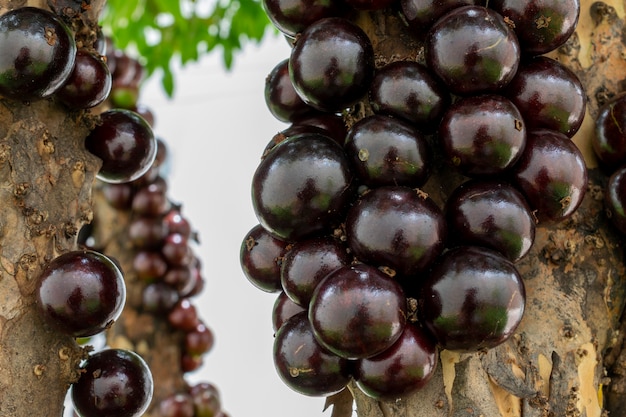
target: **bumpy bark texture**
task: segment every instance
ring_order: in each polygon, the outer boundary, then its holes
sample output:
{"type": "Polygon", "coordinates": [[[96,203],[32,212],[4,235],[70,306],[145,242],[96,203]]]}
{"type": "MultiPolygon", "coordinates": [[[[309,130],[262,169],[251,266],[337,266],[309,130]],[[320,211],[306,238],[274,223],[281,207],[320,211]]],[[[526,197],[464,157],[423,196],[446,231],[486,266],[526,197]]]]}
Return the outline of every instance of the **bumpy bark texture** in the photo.
{"type": "MultiPolygon", "coordinates": [[[[100,165],[100,161],[84,149],[84,139],[93,123],[90,117],[70,112],[50,99],[25,103],[0,98],[0,415],[4,417],[60,417],[63,413],[63,404],[68,386],[79,378],[78,365],[87,353],[70,337],[62,334],[44,323],[35,307],[35,291],[38,276],[45,264],[59,254],[75,248],[77,231],[92,219],[91,187],[100,165]]],[[[46,1],[0,1],[0,15],[13,8],[27,5],[45,7],[46,1]]],[[[68,21],[85,36],[95,33],[86,26],[86,22],[94,22],[89,11],[80,22],[68,21]]]]}
{"type": "MultiPolygon", "coordinates": [[[[355,387],[350,386],[360,417],[479,417],[587,417],[626,416],[626,353],[622,349],[624,329],[622,322],[626,282],[623,247],[624,238],[615,233],[604,213],[602,199],[607,176],[599,171],[590,144],[596,114],[601,103],[624,91],[626,72],[625,48],[623,34],[626,3],[622,0],[601,2],[583,0],[577,33],[559,50],[551,54],[576,72],[585,86],[589,101],[585,123],[573,140],[585,154],[589,171],[589,185],[585,199],[575,215],[561,224],[538,227],[533,250],[517,264],[526,284],[527,303],[525,316],[514,337],[495,349],[474,354],[460,354],[442,351],[437,373],[425,389],[406,399],[392,403],[381,403],[368,398],[355,387]]],[[[403,59],[421,60],[422,51],[418,43],[404,35],[402,23],[395,17],[378,13],[364,13],[358,20],[373,40],[379,63],[403,59]]],[[[424,187],[436,199],[445,199],[456,179],[438,177],[424,187]]],[[[365,105],[356,108],[350,118],[357,118],[368,112],[365,105]]]]}

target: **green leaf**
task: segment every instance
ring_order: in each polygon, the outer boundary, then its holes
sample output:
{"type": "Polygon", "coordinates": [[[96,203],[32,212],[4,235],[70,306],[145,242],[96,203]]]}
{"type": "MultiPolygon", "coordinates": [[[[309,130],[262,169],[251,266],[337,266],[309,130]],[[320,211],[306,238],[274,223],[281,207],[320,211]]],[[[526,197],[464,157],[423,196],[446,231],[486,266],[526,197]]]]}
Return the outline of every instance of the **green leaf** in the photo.
{"type": "Polygon", "coordinates": [[[111,37],[116,48],[122,49],[142,62],[149,77],[159,71],[162,75],[162,86],[168,97],[173,97],[175,82],[172,70],[173,63],[179,62],[183,65],[198,61],[205,55],[212,52],[218,47],[222,48],[224,65],[228,69],[232,68],[235,55],[243,49],[248,42],[261,42],[271,24],[264,11],[260,0],[233,0],[217,1],[208,15],[201,12],[201,4],[196,0],[108,0],[101,22],[105,34],[111,37]]]}

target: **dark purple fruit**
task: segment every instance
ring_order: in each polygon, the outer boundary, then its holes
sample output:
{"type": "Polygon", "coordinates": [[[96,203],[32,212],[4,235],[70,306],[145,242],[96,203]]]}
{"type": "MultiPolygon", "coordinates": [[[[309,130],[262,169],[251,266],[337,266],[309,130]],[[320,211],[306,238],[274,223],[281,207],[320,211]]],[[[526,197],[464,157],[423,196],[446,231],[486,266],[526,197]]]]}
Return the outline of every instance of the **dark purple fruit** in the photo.
{"type": "Polygon", "coordinates": [[[610,221],[622,234],[626,235],[626,166],[623,166],[615,171],[609,178],[604,195],[604,203],[606,211],[606,214],[610,221]]]}
{"type": "Polygon", "coordinates": [[[58,256],[46,265],[39,277],[36,293],[37,304],[44,317],[59,330],[75,337],[86,337],[102,332],[118,318],[122,311],[125,301],[126,292],[124,280],[121,271],[112,260],[100,253],[89,250],[81,250],[64,253],[58,256]]]}
{"type": "Polygon", "coordinates": [[[418,325],[407,324],[400,338],[389,348],[383,352],[373,357],[359,360],[356,366],[355,377],[357,387],[367,395],[379,401],[393,401],[407,396],[424,387],[432,377],[437,367],[437,352],[436,343],[428,333],[418,325]]]}
{"type": "Polygon", "coordinates": [[[452,248],[443,254],[424,283],[422,293],[420,310],[424,325],[436,338],[441,348],[454,351],[471,352],[495,347],[510,337],[521,321],[525,306],[525,288],[522,280],[513,263],[490,249],[471,246],[452,248]]]}
{"type": "Polygon", "coordinates": [[[439,76],[453,93],[463,95],[498,91],[508,84],[514,77],[520,62],[520,48],[515,33],[499,14],[492,10],[481,6],[465,6],[454,9],[439,19],[431,28],[426,37],[425,53],[428,67],[439,76]]]}
{"type": "Polygon", "coordinates": [[[136,180],[149,170],[156,156],[157,148],[157,142],[150,126],[142,117],[132,111],[120,109],[115,109],[104,112],[100,115],[101,121],[90,133],[85,140],[87,150],[102,160],[102,165],[98,174],[98,178],[105,182],[112,183],[122,183],[136,180]]]}
{"type": "Polygon", "coordinates": [[[401,275],[412,275],[426,269],[443,250],[446,237],[446,226],[443,213],[430,197],[418,190],[399,186],[387,186],[373,189],[367,193],[349,210],[345,224],[348,245],[358,260],[376,265],[390,268],[401,275]]]}
{"type": "Polygon", "coordinates": [[[399,61],[388,64],[377,70],[370,87],[369,94],[370,103],[374,112],[400,118],[415,124],[422,130],[429,132],[435,130],[443,113],[449,104],[450,97],[441,82],[434,77],[427,68],[413,61],[399,61]]]}
{"type": "Polygon", "coordinates": [[[509,183],[497,180],[474,180],[461,184],[448,198],[446,204],[446,218],[449,229],[455,231],[450,237],[454,245],[469,245],[484,246],[496,250],[513,262],[517,261],[527,254],[533,244],[535,235],[535,219],[523,195],[509,183]]]}
{"type": "Polygon", "coordinates": [[[330,273],[317,287],[309,305],[308,316],[316,338],[325,348],[346,359],[368,358],[383,352],[395,343],[403,332],[406,322],[406,300],[403,290],[396,281],[375,267],[363,263],[339,268],[330,273]]]}
{"type": "Polygon", "coordinates": [[[256,225],[246,235],[240,247],[240,264],[246,278],[256,287],[266,292],[277,292],[282,290],[280,274],[281,262],[287,243],[274,237],[260,225],[256,225]]]}
{"type": "Polygon", "coordinates": [[[538,220],[543,222],[548,221],[558,222],[572,215],[581,203],[586,192],[588,176],[585,161],[580,151],[572,141],[563,134],[548,130],[538,130],[528,134],[526,147],[521,157],[513,170],[513,174],[515,182],[525,195],[538,220]]]}
{"type": "Polygon", "coordinates": [[[215,385],[207,382],[200,382],[190,387],[189,392],[193,399],[195,412],[194,417],[216,417],[219,415],[221,408],[221,397],[219,391],[215,385]]]}
{"type": "Polygon", "coordinates": [[[305,29],[296,41],[289,59],[289,71],[293,86],[304,102],[322,111],[337,112],[349,107],[367,92],[374,72],[374,56],[372,44],[363,30],[346,19],[340,18],[324,18],[317,21],[305,29]]]}
{"type": "Polygon", "coordinates": [[[71,74],[73,69],[77,50],[72,32],[52,13],[44,9],[32,7],[18,7],[0,16],[0,86],[0,95],[19,100],[31,100],[50,96],[62,86],[71,74]]]}
{"type": "Polygon", "coordinates": [[[352,177],[348,161],[340,145],[328,137],[317,134],[303,134],[290,137],[279,144],[261,161],[254,174],[252,182],[252,200],[255,213],[261,225],[272,234],[283,240],[296,240],[309,236],[322,233],[339,221],[352,197],[352,177]]]}
{"type": "Polygon", "coordinates": [[[517,107],[524,118],[528,130],[541,129],[551,129],[572,137],[579,129],[585,116],[586,102],[586,94],[580,81],[572,71],[556,60],[543,56],[539,56],[527,61],[522,62],[515,77],[507,87],[504,93],[517,107]]]}
{"type": "Polygon", "coordinates": [[[263,0],[263,5],[268,17],[275,27],[282,33],[291,38],[295,38],[297,34],[301,32],[310,25],[323,18],[340,15],[341,11],[338,2],[322,0],[263,0]]]}
{"type": "Polygon", "coordinates": [[[195,417],[195,412],[193,402],[193,400],[189,394],[183,393],[177,393],[167,397],[160,402],[158,408],[160,417],[195,417]]]}
{"type": "Polygon", "coordinates": [[[319,344],[314,335],[306,312],[301,312],[292,317],[283,324],[277,332],[274,340],[273,355],[274,362],[277,373],[287,386],[299,393],[310,396],[328,396],[340,391],[349,383],[348,368],[348,361],[328,351],[319,344]]]}
{"type": "Polygon", "coordinates": [[[463,6],[480,4],[477,0],[400,0],[401,13],[411,30],[418,35],[422,35],[427,32],[435,21],[453,9],[463,6]]]}
{"type": "Polygon", "coordinates": [[[281,281],[284,292],[296,303],[307,308],[313,292],[318,284],[331,272],[340,267],[349,265],[352,259],[349,255],[344,244],[335,239],[328,237],[320,237],[295,242],[284,255],[281,267],[281,281]]]}
{"type": "Polygon", "coordinates": [[[364,118],[355,123],[347,134],[344,148],[354,168],[360,183],[371,187],[387,185],[404,185],[416,187],[423,185],[429,177],[431,170],[431,159],[430,150],[424,136],[408,122],[382,115],[373,115],[364,118]]]}
{"type": "Polygon", "coordinates": [[[76,54],[74,66],[71,74],[62,87],[57,90],[55,96],[67,106],[73,109],[83,109],[95,107],[106,100],[111,90],[112,82],[111,75],[107,66],[101,57],[95,55],[85,50],[79,50],[76,54]]]}
{"type": "Polygon", "coordinates": [[[595,135],[593,135],[591,141],[595,154],[602,163],[602,167],[606,172],[611,172],[626,164],[626,95],[622,95],[608,102],[599,109],[595,122],[595,135]]]}
{"type": "Polygon", "coordinates": [[[266,104],[271,114],[280,121],[286,122],[290,122],[299,117],[314,111],[314,109],[305,103],[296,92],[290,78],[288,65],[290,60],[286,59],[277,64],[266,78],[264,94],[266,104]]]}
{"type": "Polygon", "coordinates": [[[524,148],[526,140],[526,126],[519,111],[511,101],[500,95],[488,94],[462,98],[451,105],[444,115],[438,130],[438,136],[448,162],[469,177],[499,175],[512,166],[519,158],[524,148]]]}
{"type": "Polygon", "coordinates": [[[196,328],[185,333],[184,340],[184,349],[185,353],[194,356],[199,356],[209,352],[212,348],[214,344],[214,335],[210,328],[203,323],[199,323],[196,328]]]}
{"type": "Polygon", "coordinates": [[[580,11],[580,0],[494,0],[489,2],[489,7],[495,10],[511,22],[519,41],[523,53],[530,55],[539,55],[547,53],[557,48],[566,42],[575,30],[577,25],[580,11]]]}
{"type": "Polygon", "coordinates": [[[272,322],[274,333],[291,317],[301,312],[308,311],[305,308],[297,304],[290,299],[284,291],[280,292],[274,303],[272,310],[272,322]]]}
{"type": "Polygon", "coordinates": [[[380,10],[389,7],[396,2],[394,0],[344,0],[351,8],[358,10],[380,10]]]}
{"type": "Polygon", "coordinates": [[[106,349],[91,355],[82,367],[79,380],[72,385],[71,396],[76,412],[82,417],[140,417],[146,411],[152,398],[153,390],[153,380],[150,370],[144,360],[134,352],[120,349],[106,349]]]}

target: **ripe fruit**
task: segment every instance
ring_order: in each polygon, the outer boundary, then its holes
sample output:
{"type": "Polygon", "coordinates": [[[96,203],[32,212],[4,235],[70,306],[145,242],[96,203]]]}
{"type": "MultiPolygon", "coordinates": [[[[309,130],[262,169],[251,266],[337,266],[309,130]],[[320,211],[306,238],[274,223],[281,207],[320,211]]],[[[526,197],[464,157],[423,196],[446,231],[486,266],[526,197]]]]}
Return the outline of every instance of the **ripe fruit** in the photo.
{"type": "Polygon", "coordinates": [[[77,51],[73,69],[70,75],[61,88],[56,91],[55,96],[67,106],[73,109],[84,109],[94,107],[102,103],[108,96],[111,90],[112,82],[111,75],[107,66],[103,61],[101,57],[96,56],[91,53],[84,50],[77,51]]]}
{"type": "Polygon", "coordinates": [[[248,233],[241,244],[240,251],[240,264],[247,279],[256,287],[266,292],[277,292],[282,290],[280,279],[281,260],[285,250],[287,243],[274,237],[260,225],[255,225],[248,233]]]}
{"type": "Polygon", "coordinates": [[[626,235],[626,166],[618,169],[610,176],[604,195],[604,203],[607,216],[611,222],[621,233],[626,235]]]}
{"type": "Polygon", "coordinates": [[[103,254],[90,250],[80,250],[65,253],[56,257],[46,265],[39,277],[36,293],[37,304],[44,317],[59,330],[75,337],[86,337],[102,332],[118,318],[124,306],[126,291],[122,274],[116,264],[103,254]]]}
{"type": "Polygon", "coordinates": [[[586,97],[584,89],[580,81],[572,71],[556,60],[543,56],[538,56],[522,63],[518,69],[517,73],[503,94],[515,104],[524,118],[528,130],[549,129],[557,131],[571,137],[578,131],[584,118],[586,105],[586,97]]]}
{"type": "Polygon", "coordinates": [[[289,74],[288,59],[284,59],[272,69],[265,81],[265,87],[264,94],[266,104],[271,114],[277,119],[284,122],[288,122],[306,114],[314,112],[314,109],[303,102],[296,92],[291,81],[289,74]]]}
{"type": "Polygon", "coordinates": [[[497,180],[473,180],[462,184],[450,195],[446,203],[446,218],[449,229],[455,232],[450,236],[453,244],[458,245],[475,245],[488,247],[499,252],[513,262],[517,261],[527,254],[533,243],[535,235],[535,219],[523,195],[509,183],[497,180]]]}
{"type": "Polygon", "coordinates": [[[351,259],[344,244],[330,237],[320,237],[297,242],[293,244],[283,257],[281,268],[281,281],[283,290],[294,302],[306,308],[317,285],[325,278],[327,274],[340,267],[350,265],[351,259]]]}
{"type": "Polygon", "coordinates": [[[473,246],[465,246],[451,249],[443,254],[424,283],[420,303],[420,310],[424,324],[437,340],[439,345],[444,349],[469,352],[497,346],[511,336],[522,319],[525,305],[525,290],[523,282],[513,263],[492,250],[473,246]]]}
{"type": "Polygon", "coordinates": [[[101,123],[92,130],[85,140],[87,150],[102,160],[102,165],[97,175],[102,181],[110,183],[122,183],[136,180],[149,170],[156,156],[157,150],[157,142],[150,126],[142,117],[132,111],[121,109],[114,109],[101,113],[101,123]]]}
{"type": "Polygon", "coordinates": [[[425,49],[427,66],[439,76],[453,93],[463,95],[485,92],[496,92],[508,84],[514,77],[520,62],[520,49],[515,33],[499,14],[492,10],[481,6],[464,6],[452,10],[441,18],[432,26],[427,35],[425,49]]]}
{"type": "Polygon", "coordinates": [[[374,113],[398,117],[414,124],[423,131],[432,131],[439,122],[443,113],[449,104],[450,96],[443,85],[427,68],[420,64],[412,61],[396,61],[377,70],[370,87],[369,98],[374,113]]]}
{"type": "Polygon", "coordinates": [[[381,401],[392,401],[406,396],[424,387],[432,377],[437,367],[437,352],[436,343],[428,333],[417,324],[407,324],[402,334],[396,343],[380,354],[370,358],[359,360],[356,365],[355,376],[357,387],[367,395],[381,401]]]}
{"type": "Polygon", "coordinates": [[[414,187],[423,185],[429,177],[431,170],[431,152],[424,136],[409,123],[391,117],[380,115],[373,115],[364,118],[355,123],[346,136],[344,148],[360,183],[371,187],[386,185],[405,185],[414,187]]]}
{"type": "Polygon", "coordinates": [[[448,12],[458,7],[469,5],[476,5],[479,0],[400,0],[401,13],[411,30],[418,35],[422,35],[429,30],[432,25],[438,19],[448,12]]]}
{"type": "Polygon", "coordinates": [[[63,85],[70,75],[73,69],[77,50],[73,35],[66,25],[50,12],[40,8],[30,7],[19,7],[0,16],[0,91],[0,95],[19,100],[32,100],[46,97],[51,95],[63,85]]]}
{"type": "Polygon", "coordinates": [[[602,168],[609,172],[613,171],[626,163],[626,95],[622,95],[608,102],[601,107],[598,112],[595,123],[595,133],[591,141],[595,154],[602,163],[602,168]]]}
{"type": "Polygon", "coordinates": [[[340,12],[337,2],[321,0],[263,0],[263,6],[269,19],[278,30],[290,38],[295,38],[297,34],[301,32],[313,23],[324,17],[337,16],[340,12]]]}
{"type": "Polygon", "coordinates": [[[282,240],[295,240],[322,233],[339,221],[352,195],[352,177],[348,161],[340,145],[328,137],[316,133],[295,135],[285,140],[272,149],[257,167],[252,180],[252,198],[254,211],[261,225],[272,234],[282,240]]]}
{"type": "Polygon", "coordinates": [[[72,385],[71,396],[76,412],[82,417],[140,417],[149,406],[153,392],[153,382],[151,373],[145,361],[138,355],[131,351],[119,349],[106,349],[91,355],[82,367],[83,371],[78,382],[72,385]]]}
{"type": "Polygon", "coordinates": [[[451,105],[445,113],[438,130],[438,136],[443,148],[446,159],[462,173],[470,177],[494,175],[501,174],[518,160],[524,148],[526,140],[526,129],[525,124],[519,111],[511,101],[500,95],[488,94],[462,98],[451,105]]]}
{"type": "Polygon", "coordinates": [[[373,189],[364,195],[348,212],[345,224],[348,245],[360,261],[390,268],[402,276],[409,276],[426,269],[442,251],[446,235],[446,225],[442,212],[430,197],[411,188],[398,186],[388,186],[373,189]]]}
{"type": "Polygon", "coordinates": [[[289,59],[289,71],[293,86],[304,102],[322,111],[337,112],[347,108],[367,92],[374,72],[374,53],[369,39],[363,30],[346,19],[330,17],[318,20],[303,31],[296,41],[289,59]]]}
{"type": "Polygon", "coordinates": [[[548,130],[539,130],[528,133],[526,148],[512,172],[515,182],[525,195],[532,209],[536,211],[536,216],[539,221],[549,221],[558,222],[572,215],[581,203],[586,192],[588,175],[584,159],[580,151],[572,141],[563,134],[548,130]]]}
{"type": "Polygon", "coordinates": [[[274,340],[273,355],[276,370],[281,379],[292,389],[302,394],[310,396],[325,396],[333,394],[343,389],[349,381],[348,372],[348,361],[328,351],[319,344],[308,321],[306,312],[301,312],[288,319],[277,332],[274,340]]]}
{"type": "Polygon", "coordinates": [[[323,346],[337,355],[347,359],[367,358],[379,354],[395,343],[401,335],[406,323],[406,300],[403,290],[396,281],[373,266],[361,264],[339,268],[330,273],[316,288],[309,305],[308,316],[317,341],[323,346]]]}
{"type": "Polygon", "coordinates": [[[580,12],[580,0],[493,0],[489,2],[489,7],[497,11],[512,23],[524,54],[533,55],[540,55],[550,52],[565,43],[575,30],[580,12]]]}

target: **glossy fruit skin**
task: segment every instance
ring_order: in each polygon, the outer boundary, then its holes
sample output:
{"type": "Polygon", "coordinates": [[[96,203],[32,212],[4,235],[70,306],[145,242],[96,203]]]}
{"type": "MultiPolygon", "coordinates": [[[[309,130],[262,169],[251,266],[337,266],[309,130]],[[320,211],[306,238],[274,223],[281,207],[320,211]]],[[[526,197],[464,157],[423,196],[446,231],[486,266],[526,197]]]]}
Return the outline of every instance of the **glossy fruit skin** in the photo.
{"type": "Polygon", "coordinates": [[[539,55],[547,53],[557,48],[566,42],[576,28],[580,12],[580,0],[495,0],[489,2],[489,6],[505,17],[512,21],[523,53],[530,55],[539,55]]]}
{"type": "Polygon", "coordinates": [[[149,170],[156,156],[157,150],[157,141],[149,124],[140,116],[132,111],[121,109],[113,109],[101,113],[101,123],[92,130],[85,140],[85,145],[88,151],[104,161],[97,175],[103,181],[109,183],[121,183],[130,182],[139,178],[149,170]]]}
{"type": "Polygon", "coordinates": [[[107,99],[112,87],[112,80],[110,72],[107,66],[102,59],[84,50],[77,50],[75,61],[72,72],[62,87],[56,91],[55,96],[71,109],[83,109],[95,107],[107,99]]]}
{"type": "Polygon", "coordinates": [[[506,181],[494,180],[471,180],[464,183],[455,189],[447,199],[445,208],[446,220],[449,228],[455,231],[450,240],[455,245],[472,245],[488,247],[499,252],[512,262],[516,262],[527,254],[534,241],[536,225],[534,217],[528,204],[521,192],[506,181]]]}
{"type": "Polygon", "coordinates": [[[614,171],[609,178],[604,195],[604,203],[606,214],[612,225],[614,225],[622,234],[626,235],[626,165],[614,171]]]}
{"type": "Polygon", "coordinates": [[[189,392],[193,400],[195,413],[193,417],[218,417],[221,409],[221,397],[219,391],[215,385],[205,382],[201,382],[190,387],[189,392]]]}
{"type": "Polygon", "coordinates": [[[103,331],[117,319],[121,313],[125,303],[126,291],[124,280],[120,270],[112,260],[100,253],[90,250],[80,250],[63,253],[48,263],[40,275],[36,292],[36,301],[39,309],[48,322],[64,333],[77,337],[86,337],[94,335],[103,331]]]}
{"type": "Polygon", "coordinates": [[[454,351],[469,352],[492,348],[503,342],[513,334],[522,319],[525,307],[525,289],[524,284],[514,264],[496,252],[489,249],[475,246],[455,247],[443,254],[424,283],[420,302],[423,324],[436,338],[441,348],[454,351]]]}
{"type": "Polygon", "coordinates": [[[447,231],[444,215],[431,198],[411,188],[399,186],[387,186],[373,189],[364,195],[348,212],[345,224],[348,245],[358,260],[378,266],[385,266],[404,276],[413,275],[428,268],[435,259],[443,250],[447,231]]]}
{"type": "Polygon", "coordinates": [[[322,111],[338,112],[350,106],[367,92],[374,73],[374,56],[372,44],[363,30],[348,20],[341,18],[323,18],[308,26],[298,38],[291,52],[289,60],[289,72],[294,88],[305,103],[322,111]]]}
{"type": "Polygon", "coordinates": [[[409,61],[396,61],[377,70],[371,84],[369,92],[369,99],[374,113],[398,117],[414,124],[425,132],[432,132],[439,122],[443,113],[450,103],[450,96],[441,82],[425,67],[417,62],[409,61]]]}
{"type": "Polygon", "coordinates": [[[426,61],[429,68],[438,75],[453,93],[463,95],[498,91],[508,84],[514,77],[520,62],[520,48],[515,34],[502,17],[493,10],[480,6],[464,6],[454,9],[439,19],[431,28],[427,34],[425,47],[426,61]]]}
{"type": "Polygon", "coordinates": [[[75,409],[81,417],[140,417],[149,406],[153,392],[153,379],[147,364],[140,356],[131,351],[120,349],[105,349],[90,356],[82,367],[83,371],[78,382],[72,385],[71,394],[75,409]]]}
{"type": "Polygon", "coordinates": [[[541,129],[549,129],[558,131],[571,138],[580,128],[585,115],[586,103],[586,95],[583,87],[577,76],[567,67],[555,60],[545,56],[539,56],[522,62],[514,78],[503,93],[507,97],[517,106],[525,120],[528,130],[541,129]]]}
{"type": "Polygon", "coordinates": [[[540,222],[558,222],[572,215],[581,203],[585,195],[588,184],[588,176],[585,161],[580,151],[573,142],[563,134],[548,130],[538,130],[529,133],[525,150],[512,172],[515,183],[524,194],[540,222]]]}
{"type": "Polygon", "coordinates": [[[281,266],[281,281],[284,292],[296,303],[304,307],[308,307],[312,294],[319,283],[325,278],[327,274],[340,267],[349,265],[353,259],[348,253],[344,244],[334,238],[326,237],[319,237],[295,242],[284,255],[281,266]]]}
{"type": "Polygon", "coordinates": [[[276,333],[273,348],[273,357],[276,370],[279,376],[287,386],[299,393],[309,396],[324,396],[331,395],[343,389],[349,381],[349,362],[330,352],[320,345],[316,339],[308,319],[306,312],[301,312],[287,320],[276,333]]]}
{"type": "Polygon", "coordinates": [[[240,247],[240,264],[245,276],[254,286],[263,291],[272,293],[282,291],[280,273],[281,264],[280,260],[284,254],[287,244],[288,243],[273,236],[260,225],[255,225],[246,235],[240,247]]]}
{"type": "Polygon", "coordinates": [[[324,347],[341,357],[348,359],[357,359],[371,357],[384,351],[396,342],[401,335],[406,324],[406,298],[400,285],[393,279],[375,267],[365,264],[355,264],[334,270],[316,287],[309,305],[308,316],[317,341],[324,347]]]}
{"type": "Polygon", "coordinates": [[[359,360],[355,367],[355,378],[357,387],[368,396],[380,401],[393,401],[407,396],[424,387],[433,376],[437,366],[437,349],[435,339],[417,324],[407,324],[402,334],[396,343],[380,354],[370,358],[359,360]]]}
{"type": "Polygon", "coordinates": [[[387,185],[404,185],[416,187],[424,184],[431,173],[431,152],[424,136],[410,124],[401,120],[381,115],[373,115],[364,118],[355,123],[347,134],[344,148],[351,162],[360,183],[372,187],[387,185]]]}
{"type": "Polygon", "coordinates": [[[289,75],[289,60],[285,59],[276,65],[268,75],[265,81],[264,95],[266,104],[270,112],[278,121],[289,122],[308,113],[312,113],[314,109],[306,104],[298,95],[294,88],[289,75]]]}
{"type": "Polygon", "coordinates": [[[601,168],[608,172],[612,172],[617,169],[622,165],[626,163],[626,95],[622,95],[604,104],[599,110],[595,122],[595,134],[591,139],[591,144],[596,155],[602,163],[601,168]]]}
{"type": "Polygon", "coordinates": [[[499,175],[512,166],[519,158],[524,148],[526,140],[526,128],[520,112],[512,102],[503,96],[492,94],[487,94],[461,98],[449,107],[443,117],[438,130],[438,137],[441,143],[448,162],[465,175],[472,177],[499,175]]]}
{"type": "Polygon", "coordinates": [[[476,0],[400,0],[401,13],[411,30],[419,35],[426,33],[435,22],[445,14],[455,8],[468,5],[475,5],[480,2],[476,0]]]}
{"type": "Polygon", "coordinates": [[[333,1],[313,0],[263,0],[263,6],[267,16],[275,27],[289,38],[295,38],[297,34],[301,32],[315,22],[323,18],[340,15],[342,11],[337,2],[333,1]]]}
{"type": "Polygon", "coordinates": [[[49,11],[33,7],[19,7],[0,16],[0,71],[0,95],[19,100],[30,100],[43,98],[51,95],[60,88],[71,74],[77,50],[72,31],[53,14],[49,11]]]}
{"type": "Polygon", "coordinates": [[[252,200],[255,213],[261,225],[278,238],[284,240],[297,240],[317,234],[322,234],[339,221],[353,195],[352,184],[353,180],[348,160],[340,145],[326,136],[315,134],[302,134],[290,137],[279,144],[260,162],[253,176],[252,185],[252,200]]]}
{"type": "Polygon", "coordinates": [[[272,326],[275,333],[288,319],[301,312],[306,312],[306,309],[292,301],[284,291],[280,292],[274,303],[272,310],[272,326]]]}

